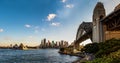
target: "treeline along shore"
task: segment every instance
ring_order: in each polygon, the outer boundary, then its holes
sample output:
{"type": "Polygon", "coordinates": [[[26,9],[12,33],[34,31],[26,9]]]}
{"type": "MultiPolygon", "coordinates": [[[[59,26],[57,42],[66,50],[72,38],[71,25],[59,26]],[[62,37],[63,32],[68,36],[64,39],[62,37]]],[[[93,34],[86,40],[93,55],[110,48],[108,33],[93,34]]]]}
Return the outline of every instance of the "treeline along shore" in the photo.
{"type": "Polygon", "coordinates": [[[111,39],[104,42],[96,43],[91,43],[86,45],[80,50],[78,51],[80,52],[76,52],[75,53],[74,48],[69,48],[71,47],[67,48],[61,48],[59,52],[63,54],[73,55],[81,57],[80,58],[80,59],[72,63],[120,63],[120,39],[111,39]]]}

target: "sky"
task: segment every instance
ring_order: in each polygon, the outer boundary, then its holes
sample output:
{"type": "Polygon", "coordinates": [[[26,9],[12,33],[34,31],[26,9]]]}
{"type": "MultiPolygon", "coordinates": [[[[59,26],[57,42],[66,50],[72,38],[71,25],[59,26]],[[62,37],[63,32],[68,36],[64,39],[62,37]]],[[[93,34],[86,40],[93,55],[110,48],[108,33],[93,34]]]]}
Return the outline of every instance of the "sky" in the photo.
{"type": "MultiPolygon", "coordinates": [[[[76,36],[77,30],[80,24],[84,21],[88,22],[92,22],[92,18],[93,10],[98,1],[98,0],[0,0],[0,45],[6,45],[13,44],[18,43],[16,44],[23,43],[29,45],[36,45],[40,44],[41,40],[44,38],[45,38],[48,40],[62,41],[61,40],[69,41],[69,43],[73,42],[75,40],[76,36]]],[[[115,6],[116,6],[119,4],[120,0],[99,0],[100,1],[104,4],[106,11],[107,15],[113,11],[115,6]]],[[[90,40],[86,40],[88,41],[84,43],[90,42],[90,40]]]]}

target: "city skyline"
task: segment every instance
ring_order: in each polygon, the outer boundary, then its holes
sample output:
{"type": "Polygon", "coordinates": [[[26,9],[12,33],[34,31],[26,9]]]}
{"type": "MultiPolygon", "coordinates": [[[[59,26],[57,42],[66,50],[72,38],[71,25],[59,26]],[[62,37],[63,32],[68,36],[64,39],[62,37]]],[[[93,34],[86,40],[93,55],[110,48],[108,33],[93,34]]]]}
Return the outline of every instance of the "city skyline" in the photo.
{"type": "MultiPolygon", "coordinates": [[[[29,45],[36,45],[40,43],[41,39],[46,38],[50,40],[56,40],[54,41],[65,40],[71,42],[73,42],[74,41],[76,37],[77,29],[79,26],[83,21],[92,22],[92,18],[93,9],[96,4],[99,1],[97,0],[92,0],[94,1],[86,0],[87,1],[79,0],[47,0],[43,1],[37,0],[36,1],[32,0],[10,0],[12,1],[6,0],[1,0],[0,9],[1,7],[0,14],[0,44],[3,45],[7,45],[13,43],[13,44],[17,43],[21,43],[22,42],[29,45]]],[[[114,9],[115,5],[116,7],[120,1],[118,0],[115,1],[111,0],[99,0],[104,4],[106,11],[107,14],[111,13],[114,9]]]]}

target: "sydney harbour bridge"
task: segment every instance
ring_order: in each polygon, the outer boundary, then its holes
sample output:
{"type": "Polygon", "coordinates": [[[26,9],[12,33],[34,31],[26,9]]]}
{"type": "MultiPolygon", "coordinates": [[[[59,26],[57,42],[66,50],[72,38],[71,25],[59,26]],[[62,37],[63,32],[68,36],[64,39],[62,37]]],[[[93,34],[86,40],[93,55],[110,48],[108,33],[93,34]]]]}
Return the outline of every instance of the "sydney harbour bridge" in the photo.
{"type": "Polygon", "coordinates": [[[92,21],[93,22],[84,22],[81,24],[80,25],[77,31],[75,44],[74,45],[76,49],[79,49],[79,43],[80,43],[90,38],[92,42],[97,42],[97,43],[106,41],[107,40],[114,38],[116,39],[120,39],[120,4],[116,6],[113,12],[106,16],[106,12],[103,4],[104,3],[98,2],[95,7],[93,12],[92,21]]]}

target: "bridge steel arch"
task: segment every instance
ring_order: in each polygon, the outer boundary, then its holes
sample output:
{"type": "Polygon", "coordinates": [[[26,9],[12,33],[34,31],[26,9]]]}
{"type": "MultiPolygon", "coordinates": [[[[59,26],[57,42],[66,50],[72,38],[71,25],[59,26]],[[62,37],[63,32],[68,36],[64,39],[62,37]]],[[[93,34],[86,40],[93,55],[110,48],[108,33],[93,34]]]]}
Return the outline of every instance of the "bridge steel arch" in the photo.
{"type": "Polygon", "coordinates": [[[75,44],[75,49],[78,49],[79,51],[79,43],[84,42],[82,41],[86,41],[85,40],[90,38],[92,42],[92,22],[82,22],[84,23],[80,24],[79,28],[78,28],[76,36],[76,40],[74,44],[75,44]]]}

